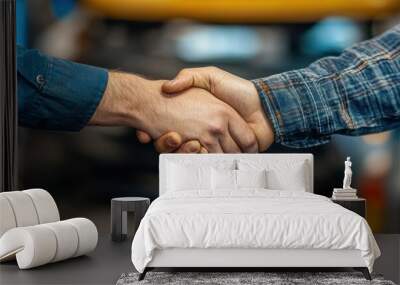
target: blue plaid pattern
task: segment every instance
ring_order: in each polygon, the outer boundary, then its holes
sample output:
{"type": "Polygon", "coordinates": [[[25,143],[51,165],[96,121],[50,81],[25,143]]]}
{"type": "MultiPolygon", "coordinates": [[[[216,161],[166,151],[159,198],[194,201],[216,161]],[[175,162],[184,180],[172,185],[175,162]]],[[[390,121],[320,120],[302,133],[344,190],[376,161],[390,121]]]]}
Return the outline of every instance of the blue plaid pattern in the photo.
{"type": "Polygon", "coordinates": [[[400,127],[400,24],[380,36],[358,44],[345,50],[340,56],[323,58],[313,63],[306,68],[287,72],[260,79],[252,80],[258,91],[265,111],[275,129],[275,141],[285,146],[297,148],[311,147],[329,142],[331,134],[358,135],[379,132],[400,127]]]}

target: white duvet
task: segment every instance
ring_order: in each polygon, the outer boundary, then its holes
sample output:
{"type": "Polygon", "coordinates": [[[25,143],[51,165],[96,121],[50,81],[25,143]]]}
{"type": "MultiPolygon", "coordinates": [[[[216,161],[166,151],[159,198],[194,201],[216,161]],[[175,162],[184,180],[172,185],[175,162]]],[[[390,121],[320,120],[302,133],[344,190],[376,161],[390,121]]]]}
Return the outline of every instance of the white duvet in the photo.
{"type": "Polygon", "coordinates": [[[297,249],[359,249],[367,267],[372,272],[374,260],[380,255],[380,251],[365,219],[354,213],[334,203],[325,197],[305,192],[249,189],[231,192],[220,192],[218,197],[208,195],[204,192],[193,191],[175,192],[165,194],[154,201],[141,222],[132,244],[132,261],[136,269],[141,273],[152,258],[155,249],[176,248],[272,248],[277,249],[284,248],[297,249]]]}

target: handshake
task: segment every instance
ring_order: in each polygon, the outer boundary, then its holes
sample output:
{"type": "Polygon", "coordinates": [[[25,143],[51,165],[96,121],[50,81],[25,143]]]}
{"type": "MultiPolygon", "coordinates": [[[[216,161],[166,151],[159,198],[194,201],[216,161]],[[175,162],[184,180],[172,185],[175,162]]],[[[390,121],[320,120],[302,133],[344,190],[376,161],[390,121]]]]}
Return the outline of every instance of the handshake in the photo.
{"type": "Polygon", "coordinates": [[[253,83],[249,81],[214,67],[203,67],[205,68],[183,69],[172,81],[154,80],[147,80],[136,75],[116,72],[110,72],[106,90],[98,107],[90,122],[93,125],[118,125],[129,126],[137,129],[137,136],[140,142],[145,143],[155,140],[156,151],[163,152],[206,153],[224,153],[257,152],[265,151],[274,141],[274,132],[271,124],[264,111],[257,91],[253,83]]]}

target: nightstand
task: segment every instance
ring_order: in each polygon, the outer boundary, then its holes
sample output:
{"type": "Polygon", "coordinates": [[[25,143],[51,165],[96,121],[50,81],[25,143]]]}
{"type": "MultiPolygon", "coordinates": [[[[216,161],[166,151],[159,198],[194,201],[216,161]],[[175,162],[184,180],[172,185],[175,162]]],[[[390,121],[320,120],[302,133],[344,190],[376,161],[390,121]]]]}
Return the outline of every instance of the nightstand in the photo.
{"type": "Polygon", "coordinates": [[[150,199],[142,197],[122,197],[120,198],[113,198],[111,201],[111,235],[113,241],[124,241],[127,237],[128,233],[127,218],[127,212],[134,212],[133,231],[134,235],[139,225],[141,220],[144,216],[150,204],[150,199]]]}
{"type": "Polygon", "coordinates": [[[365,218],[366,216],[366,199],[362,198],[352,199],[334,199],[330,198],[333,202],[338,204],[345,208],[354,212],[365,218]]]}

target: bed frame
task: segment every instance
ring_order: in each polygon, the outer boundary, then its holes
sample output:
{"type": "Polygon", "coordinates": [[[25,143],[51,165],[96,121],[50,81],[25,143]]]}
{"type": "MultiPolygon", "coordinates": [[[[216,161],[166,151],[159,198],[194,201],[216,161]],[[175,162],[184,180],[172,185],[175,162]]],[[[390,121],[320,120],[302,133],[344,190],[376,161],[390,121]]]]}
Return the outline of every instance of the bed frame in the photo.
{"type": "MultiPolygon", "coordinates": [[[[372,279],[359,250],[339,250],[317,249],[264,249],[234,248],[218,249],[212,248],[208,249],[186,248],[171,248],[169,249],[156,250],[152,260],[145,269],[139,276],[139,280],[143,280],[147,272],[154,269],[179,268],[189,269],[194,268],[200,268],[209,270],[227,268],[237,271],[251,271],[260,269],[283,268],[287,269],[294,268],[352,268],[362,272],[367,281],[372,279]]],[[[307,173],[308,183],[306,190],[308,192],[313,192],[313,158],[312,154],[208,154],[201,155],[191,154],[161,154],[159,163],[160,179],[159,185],[160,195],[168,190],[165,188],[168,177],[167,168],[167,162],[177,160],[187,160],[194,163],[206,160],[208,161],[223,160],[234,160],[242,158],[273,161],[278,160],[287,159],[295,161],[305,161],[308,169],[307,173]]]]}

